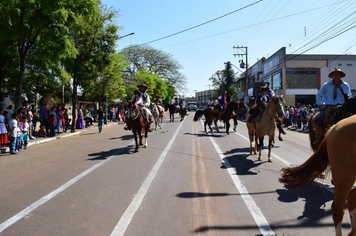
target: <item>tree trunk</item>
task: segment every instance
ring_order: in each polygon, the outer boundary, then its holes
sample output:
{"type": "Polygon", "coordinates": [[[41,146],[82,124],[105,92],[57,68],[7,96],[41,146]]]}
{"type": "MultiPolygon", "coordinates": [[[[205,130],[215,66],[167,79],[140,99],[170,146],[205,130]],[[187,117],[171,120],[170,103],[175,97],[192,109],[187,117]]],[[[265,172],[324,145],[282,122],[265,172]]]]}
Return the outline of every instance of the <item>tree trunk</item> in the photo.
{"type": "Polygon", "coordinates": [[[20,54],[20,68],[18,76],[18,81],[17,93],[15,97],[15,112],[21,106],[22,94],[23,86],[23,82],[25,66],[25,59],[24,55],[20,54]]]}
{"type": "Polygon", "coordinates": [[[75,132],[76,125],[76,121],[77,105],[77,88],[76,77],[74,74],[73,79],[73,85],[72,102],[72,119],[71,132],[75,132]]]}

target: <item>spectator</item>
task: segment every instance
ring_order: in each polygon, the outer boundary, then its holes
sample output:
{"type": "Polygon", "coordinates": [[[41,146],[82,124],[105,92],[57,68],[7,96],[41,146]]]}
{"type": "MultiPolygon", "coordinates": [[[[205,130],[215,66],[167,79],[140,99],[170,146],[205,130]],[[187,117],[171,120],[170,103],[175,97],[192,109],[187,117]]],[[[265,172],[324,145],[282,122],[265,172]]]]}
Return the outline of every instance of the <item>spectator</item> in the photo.
{"type": "Polygon", "coordinates": [[[291,106],[289,112],[289,118],[290,126],[293,126],[293,122],[294,112],[294,108],[295,107],[291,106]]]}
{"type": "Polygon", "coordinates": [[[46,139],[47,135],[47,134],[45,130],[45,125],[40,125],[40,128],[38,132],[38,137],[45,137],[46,139]]]}
{"type": "Polygon", "coordinates": [[[28,141],[30,140],[28,133],[29,135],[29,125],[27,121],[28,121],[28,120],[27,116],[23,116],[21,121],[19,127],[22,133],[22,136],[20,144],[20,149],[22,149],[22,141],[24,145],[24,149],[28,149],[27,148],[28,141]]]}
{"type": "Polygon", "coordinates": [[[51,137],[55,136],[55,128],[57,121],[57,116],[55,111],[55,107],[52,107],[48,117],[49,123],[50,132],[49,136],[51,137]]]}
{"type": "Polygon", "coordinates": [[[302,104],[298,103],[297,108],[297,129],[301,129],[302,127],[301,128],[302,122],[302,118],[301,116],[304,109],[301,105],[302,104]]]}
{"type": "Polygon", "coordinates": [[[62,133],[63,116],[63,112],[60,106],[58,105],[57,109],[56,110],[56,116],[58,117],[57,124],[57,132],[58,134],[62,133]]]}
{"type": "Polygon", "coordinates": [[[78,118],[76,123],[76,127],[77,129],[81,129],[85,128],[85,125],[83,115],[82,106],[80,106],[80,108],[78,110],[78,118]]]}
{"type": "Polygon", "coordinates": [[[9,125],[10,127],[9,133],[10,145],[10,154],[17,154],[16,148],[17,138],[17,128],[18,130],[17,123],[17,115],[16,113],[12,113],[11,117],[11,121],[9,125]]]}
{"type": "Polygon", "coordinates": [[[98,113],[98,125],[99,133],[103,132],[102,131],[102,129],[104,121],[104,113],[101,107],[100,106],[97,115],[98,113]]]}
{"type": "Polygon", "coordinates": [[[45,126],[46,134],[48,134],[49,130],[49,122],[46,110],[45,111],[45,106],[42,106],[39,111],[40,125],[44,125],[45,126]]]}
{"type": "Polygon", "coordinates": [[[4,110],[1,106],[0,109],[0,147],[4,147],[8,142],[7,130],[6,127],[5,122],[6,122],[5,118],[3,114],[4,114],[4,110]]]}
{"type": "MultiPolygon", "coordinates": [[[[21,129],[19,127],[20,122],[18,122],[19,120],[17,122],[16,133],[17,131],[16,146],[16,151],[21,151],[22,149],[22,134],[23,136],[21,129]]],[[[19,119],[18,117],[17,119],[19,119]]]]}
{"type": "Polygon", "coordinates": [[[290,123],[290,119],[289,121],[290,117],[289,119],[290,115],[289,114],[290,108],[286,106],[285,108],[284,123],[285,127],[288,127],[290,123]]]}
{"type": "Polygon", "coordinates": [[[70,124],[71,119],[69,117],[68,113],[68,109],[65,108],[64,111],[63,115],[65,122],[65,128],[64,132],[67,133],[68,129],[68,128],[70,124]]]}
{"type": "Polygon", "coordinates": [[[306,107],[304,107],[302,112],[301,113],[301,118],[303,126],[302,131],[303,133],[308,131],[308,126],[307,122],[308,124],[307,116],[308,112],[306,107]]]}

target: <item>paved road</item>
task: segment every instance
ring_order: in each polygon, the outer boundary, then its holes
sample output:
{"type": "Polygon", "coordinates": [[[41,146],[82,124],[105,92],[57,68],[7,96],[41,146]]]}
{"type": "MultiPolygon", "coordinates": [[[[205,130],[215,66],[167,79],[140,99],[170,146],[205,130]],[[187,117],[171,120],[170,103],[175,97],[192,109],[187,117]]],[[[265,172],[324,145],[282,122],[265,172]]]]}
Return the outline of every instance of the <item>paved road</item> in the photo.
{"type": "MultiPolygon", "coordinates": [[[[332,219],[331,204],[333,196],[329,178],[322,184],[314,184],[299,192],[287,191],[278,181],[281,167],[300,164],[311,155],[307,135],[289,130],[282,143],[278,141],[272,151],[273,163],[266,162],[267,152],[263,152],[264,161],[256,161],[257,156],[249,156],[249,145],[245,123],[240,121],[236,133],[226,134],[221,132],[213,135],[204,135],[202,122],[192,122],[192,113],[182,123],[177,120],[173,123],[165,121],[163,129],[150,133],[147,149],[143,148],[137,153],[133,153],[133,141],[131,133],[122,129],[122,125],[109,126],[100,134],[94,129],[69,137],[44,144],[34,145],[14,156],[6,154],[0,156],[0,235],[124,235],[128,236],[149,235],[334,235],[334,229],[332,219]]],[[[348,232],[350,228],[349,216],[345,216],[344,231],[348,232]]]]}

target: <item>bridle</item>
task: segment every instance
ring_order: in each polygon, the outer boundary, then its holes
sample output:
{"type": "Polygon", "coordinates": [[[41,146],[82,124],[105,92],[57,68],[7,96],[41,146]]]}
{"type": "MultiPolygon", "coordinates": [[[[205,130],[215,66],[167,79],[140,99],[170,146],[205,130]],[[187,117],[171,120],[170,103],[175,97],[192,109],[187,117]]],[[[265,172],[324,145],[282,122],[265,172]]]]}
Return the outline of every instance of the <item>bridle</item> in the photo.
{"type": "Polygon", "coordinates": [[[130,103],[130,106],[128,111],[128,115],[131,120],[135,120],[139,117],[140,111],[136,103],[130,103]],[[134,115],[134,110],[137,110],[138,111],[136,115],[134,115]],[[132,108],[134,107],[135,109],[132,108]]]}

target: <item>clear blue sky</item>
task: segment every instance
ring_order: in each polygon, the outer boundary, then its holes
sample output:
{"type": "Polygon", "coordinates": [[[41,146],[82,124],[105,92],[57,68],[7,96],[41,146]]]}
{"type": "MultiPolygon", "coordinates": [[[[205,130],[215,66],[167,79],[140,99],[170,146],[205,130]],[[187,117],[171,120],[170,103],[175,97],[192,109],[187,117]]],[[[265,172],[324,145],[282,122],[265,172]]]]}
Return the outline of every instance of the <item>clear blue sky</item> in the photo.
{"type": "Polygon", "coordinates": [[[356,25],[356,0],[246,0],[242,1],[230,0],[181,0],[177,1],[171,0],[102,0],[103,4],[121,11],[115,23],[123,28],[119,31],[120,37],[132,32],[136,34],[119,39],[118,51],[132,44],[143,44],[187,29],[204,23],[254,3],[256,4],[196,28],[165,39],[150,43],[153,48],[167,52],[183,66],[181,72],[187,79],[187,90],[178,93],[185,96],[194,96],[194,90],[200,91],[209,89],[210,82],[209,78],[218,70],[224,69],[224,62],[229,61],[238,67],[238,59],[232,55],[237,52],[232,46],[247,46],[249,67],[253,65],[258,59],[270,56],[282,47],[287,47],[287,53],[301,54],[342,54],[355,52],[356,46],[356,28],[349,29],[356,25]],[[342,34],[332,39],[336,34],[342,34]],[[344,33],[341,31],[351,29],[344,33]],[[318,46],[322,41],[327,41],[318,46]]]}

